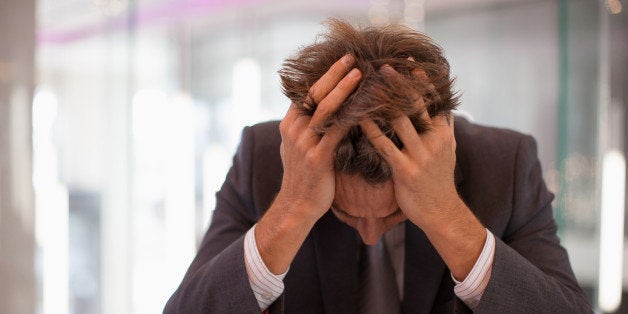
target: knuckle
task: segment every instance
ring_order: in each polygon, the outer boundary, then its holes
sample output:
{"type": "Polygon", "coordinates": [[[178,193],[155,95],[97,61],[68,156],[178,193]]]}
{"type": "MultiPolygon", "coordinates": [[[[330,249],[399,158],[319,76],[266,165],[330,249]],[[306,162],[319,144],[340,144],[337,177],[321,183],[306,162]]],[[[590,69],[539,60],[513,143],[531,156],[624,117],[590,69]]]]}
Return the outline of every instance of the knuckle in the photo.
{"type": "Polygon", "coordinates": [[[296,139],[293,133],[288,130],[286,130],[286,132],[282,134],[282,137],[283,141],[291,143],[294,143],[296,139]]]}
{"type": "Polygon", "coordinates": [[[328,116],[330,114],[330,110],[328,105],[326,101],[321,101],[321,102],[319,106],[316,110],[318,113],[320,115],[324,117],[328,116]]]}
{"type": "Polygon", "coordinates": [[[309,88],[308,92],[308,96],[314,101],[318,100],[317,99],[316,96],[317,96],[319,92],[317,91],[319,90],[318,85],[320,81],[319,79],[319,81],[309,88]]]}
{"type": "Polygon", "coordinates": [[[305,153],[304,161],[309,165],[313,165],[317,163],[320,159],[318,154],[315,151],[311,150],[310,150],[305,153]]]}
{"type": "Polygon", "coordinates": [[[282,135],[285,135],[288,131],[288,122],[287,124],[286,120],[282,120],[279,125],[279,130],[282,135]]]}
{"type": "Polygon", "coordinates": [[[307,153],[308,149],[308,146],[306,142],[300,139],[297,139],[295,143],[295,148],[302,154],[303,154],[307,153]]]}
{"type": "Polygon", "coordinates": [[[421,173],[419,165],[418,165],[415,163],[411,163],[411,165],[407,166],[406,169],[407,169],[406,173],[409,178],[413,178],[418,177],[421,173]]]}
{"type": "Polygon", "coordinates": [[[384,64],[384,65],[380,67],[379,72],[385,75],[387,75],[392,76],[397,74],[397,72],[388,64],[384,64]]]}
{"type": "Polygon", "coordinates": [[[382,155],[386,158],[390,157],[393,155],[394,151],[397,148],[391,143],[385,143],[381,145],[380,146],[380,151],[382,155]]]}

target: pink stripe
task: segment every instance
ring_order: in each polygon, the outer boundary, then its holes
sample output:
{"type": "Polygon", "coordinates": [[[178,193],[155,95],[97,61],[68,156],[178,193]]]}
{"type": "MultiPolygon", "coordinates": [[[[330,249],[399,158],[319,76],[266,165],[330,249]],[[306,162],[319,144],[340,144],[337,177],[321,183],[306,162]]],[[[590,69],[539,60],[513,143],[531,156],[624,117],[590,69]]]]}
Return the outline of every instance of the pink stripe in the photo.
{"type": "MultiPolygon", "coordinates": [[[[157,3],[147,7],[138,7],[131,17],[131,21],[138,29],[146,26],[169,23],[173,24],[182,22],[194,17],[204,16],[231,8],[235,8],[256,2],[261,3],[268,0],[171,0],[173,1],[157,3]]],[[[88,38],[102,33],[126,29],[130,27],[129,22],[129,17],[126,13],[106,20],[100,20],[88,25],[80,25],[74,28],[68,30],[56,31],[44,30],[37,33],[37,41],[39,44],[46,43],[52,43],[61,44],[88,38]]]]}

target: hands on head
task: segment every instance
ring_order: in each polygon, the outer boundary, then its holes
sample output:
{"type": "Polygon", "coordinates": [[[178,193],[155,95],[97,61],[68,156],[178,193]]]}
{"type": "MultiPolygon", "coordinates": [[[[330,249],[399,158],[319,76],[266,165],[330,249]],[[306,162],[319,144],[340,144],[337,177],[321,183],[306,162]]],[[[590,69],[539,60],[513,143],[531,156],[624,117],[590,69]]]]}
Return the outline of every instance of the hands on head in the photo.
{"type": "MultiPolygon", "coordinates": [[[[280,196],[300,205],[299,208],[310,212],[300,213],[305,217],[317,220],[330,208],[334,199],[335,188],[333,163],[334,153],[339,142],[346,134],[347,130],[334,125],[321,137],[317,132],[329,116],[334,113],[357,86],[361,78],[361,74],[358,69],[352,69],[354,57],[346,55],[332,66],[311,88],[308,97],[314,104],[305,103],[304,106],[318,105],[312,117],[300,114],[294,103],[280,125],[282,140],[281,154],[284,165],[284,176],[280,196]]],[[[410,220],[422,227],[426,214],[420,214],[422,208],[427,208],[427,211],[438,212],[458,205],[459,201],[453,179],[453,173],[455,165],[455,140],[453,134],[453,123],[449,123],[450,117],[438,116],[433,118],[429,117],[422,96],[416,95],[416,106],[420,108],[421,117],[431,129],[419,135],[406,115],[402,115],[391,122],[403,145],[403,149],[398,149],[392,141],[386,137],[376,124],[370,119],[362,121],[361,126],[364,134],[392,168],[394,189],[399,206],[410,220]]],[[[386,76],[400,76],[392,67],[385,65],[378,70],[386,76]]],[[[428,80],[425,72],[416,70],[413,74],[419,79],[428,80]]]]}
{"type": "MultiPolygon", "coordinates": [[[[304,106],[317,108],[312,116],[304,115],[293,103],[280,124],[280,131],[282,139],[280,150],[284,171],[281,189],[270,209],[258,224],[256,235],[261,256],[272,272],[280,273],[286,270],[312,227],[330,208],[336,195],[334,163],[334,157],[337,146],[349,130],[339,126],[329,126],[324,134],[319,133],[327,119],[332,115],[357,87],[362,77],[361,71],[352,67],[355,61],[354,56],[346,55],[335,63],[311,88],[304,106]]],[[[428,126],[428,130],[419,135],[407,115],[402,114],[391,122],[395,132],[403,144],[401,150],[384,134],[374,121],[367,119],[360,122],[362,132],[391,167],[395,198],[403,214],[426,233],[449,267],[456,278],[464,278],[468,274],[481,250],[486,235],[484,229],[458,196],[454,181],[454,170],[456,161],[453,117],[441,115],[430,118],[421,95],[416,95],[416,106],[421,107],[421,118],[428,126]]],[[[379,69],[386,77],[400,75],[391,67],[386,65],[379,69]]],[[[414,71],[413,75],[420,79],[428,78],[423,71],[414,71]]]]}

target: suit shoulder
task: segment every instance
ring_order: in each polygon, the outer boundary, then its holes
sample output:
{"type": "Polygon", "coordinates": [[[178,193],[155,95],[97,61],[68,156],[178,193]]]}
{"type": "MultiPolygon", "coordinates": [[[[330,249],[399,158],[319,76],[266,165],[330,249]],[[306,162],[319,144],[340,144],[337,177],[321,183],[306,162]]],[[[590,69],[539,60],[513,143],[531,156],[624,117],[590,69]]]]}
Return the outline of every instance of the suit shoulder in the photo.
{"type": "Polygon", "coordinates": [[[504,178],[508,178],[514,173],[518,159],[528,162],[537,162],[538,159],[535,140],[530,136],[516,131],[503,128],[484,126],[472,123],[464,119],[456,119],[455,130],[455,136],[457,144],[457,151],[456,149],[457,160],[466,176],[495,177],[492,179],[504,178]]]}
{"type": "Polygon", "coordinates": [[[455,127],[455,134],[456,140],[461,149],[465,151],[471,150],[489,152],[515,152],[522,141],[531,142],[535,142],[531,136],[509,129],[482,125],[470,122],[463,118],[456,118],[455,127]]]}
{"type": "Polygon", "coordinates": [[[281,138],[279,130],[279,121],[268,121],[255,124],[255,125],[245,127],[242,134],[241,143],[247,143],[247,145],[252,145],[252,149],[255,151],[260,149],[264,150],[273,149],[278,149],[281,142],[281,138]]]}
{"type": "Polygon", "coordinates": [[[281,138],[279,130],[279,121],[268,121],[248,127],[246,131],[250,137],[249,141],[253,142],[251,164],[251,176],[252,180],[251,187],[253,197],[255,201],[256,207],[260,213],[266,210],[270,205],[274,197],[280,189],[283,170],[280,154],[280,150],[281,138]]]}
{"type": "Polygon", "coordinates": [[[279,131],[279,125],[280,121],[278,120],[273,120],[271,121],[261,122],[253,125],[249,127],[249,128],[253,130],[257,133],[278,133],[279,131]]]}

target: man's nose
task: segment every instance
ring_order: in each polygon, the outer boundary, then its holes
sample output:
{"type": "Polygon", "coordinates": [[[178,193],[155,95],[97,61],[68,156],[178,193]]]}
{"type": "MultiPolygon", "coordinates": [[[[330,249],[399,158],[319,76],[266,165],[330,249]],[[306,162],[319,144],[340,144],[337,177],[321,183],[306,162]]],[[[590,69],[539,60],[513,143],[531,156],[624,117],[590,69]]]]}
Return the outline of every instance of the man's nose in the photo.
{"type": "Polygon", "coordinates": [[[373,218],[363,218],[358,221],[357,229],[364,243],[368,245],[373,245],[377,243],[383,234],[385,230],[385,225],[381,219],[373,218]]]}

